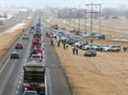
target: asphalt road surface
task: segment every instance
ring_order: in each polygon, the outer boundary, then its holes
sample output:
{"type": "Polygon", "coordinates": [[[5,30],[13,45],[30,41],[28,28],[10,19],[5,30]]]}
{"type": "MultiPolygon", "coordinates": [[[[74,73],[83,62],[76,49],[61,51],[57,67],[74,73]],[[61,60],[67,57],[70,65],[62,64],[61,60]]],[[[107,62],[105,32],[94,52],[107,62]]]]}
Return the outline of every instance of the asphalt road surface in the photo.
{"type": "MultiPolygon", "coordinates": [[[[20,56],[21,58],[17,60],[11,60],[9,55],[5,61],[4,64],[0,70],[0,95],[18,95],[19,91],[19,87],[21,86],[21,81],[23,73],[22,70],[23,64],[26,62],[27,58],[28,54],[29,56],[29,52],[28,52],[30,49],[32,37],[32,34],[29,35],[29,40],[22,40],[22,38],[18,39],[16,43],[18,42],[22,42],[24,46],[24,49],[19,51],[20,52],[20,56]]],[[[9,51],[8,54],[10,54],[14,49],[15,44],[9,51]]],[[[34,22],[35,18],[35,16],[33,20],[34,22]]],[[[29,32],[29,31],[30,30],[26,31],[29,32]]]]}
{"type": "MultiPolygon", "coordinates": [[[[17,42],[21,41],[24,45],[24,49],[21,51],[20,52],[21,58],[18,60],[10,60],[9,56],[4,63],[3,67],[0,70],[0,95],[22,95],[23,92],[20,89],[20,88],[22,85],[23,72],[22,69],[23,65],[26,61],[28,57],[30,49],[32,37],[32,35],[29,35],[30,39],[25,41],[24,41],[21,39],[20,38],[17,42]]],[[[46,70],[47,80],[47,84],[48,90],[47,88],[48,94],[49,95],[71,95],[68,83],[66,77],[62,68],[60,64],[59,58],[57,56],[53,48],[54,47],[49,46],[49,44],[47,43],[45,43],[45,49],[46,55],[45,60],[47,68],[46,70]]],[[[43,26],[43,34],[45,34],[46,30],[43,26]]],[[[11,48],[9,52],[10,54],[14,47],[11,48]]],[[[37,22],[37,18],[35,17],[36,20],[37,22]]]]}
{"type": "MultiPolygon", "coordinates": [[[[2,68],[0,72],[0,85],[1,83],[0,88],[0,95],[16,95],[18,87],[17,88],[19,81],[20,83],[19,79],[20,80],[22,72],[22,66],[25,61],[26,55],[28,55],[27,53],[29,45],[30,45],[29,42],[30,44],[30,40],[22,41],[22,39],[18,40],[17,42],[21,41],[19,42],[23,41],[22,42],[24,46],[24,49],[19,51],[20,52],[20,56],[21,58],[17,60],[13,60],[9,58],[11,57],[8,57],[8,58],[4,64],[5,64],[2,68]]],[[[14,49],[10,50],[10,53],[12,50],[14,49]]]]}
{"type": "MultiPolygon", "coordinates": [[[[48,44],[48,41],[45,45],[46,59],[47,72],[48,82],[48,95],[71,95],[71,93],[67,79],[63,69],[62,68],[58,57],[55,51],[54,52],[54,48],[48,44]]],[[[44,27],[44,34],[50,30],[48,29],[46,29],[45,25],[44,27]]]]}

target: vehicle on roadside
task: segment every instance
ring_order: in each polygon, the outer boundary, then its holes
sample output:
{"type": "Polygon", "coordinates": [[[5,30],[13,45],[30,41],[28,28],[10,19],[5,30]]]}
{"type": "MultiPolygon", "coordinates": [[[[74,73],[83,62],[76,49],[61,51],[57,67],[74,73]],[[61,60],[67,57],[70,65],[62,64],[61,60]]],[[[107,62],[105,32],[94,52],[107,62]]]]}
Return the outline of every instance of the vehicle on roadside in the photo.
{"type": "Polygon", "coordinates": [[[119,52],[121,49],[120,45],[105,45],[107,46],[102,46],[102,51],[105,51],[108,52],[106,51],[111,52],[119,52]]]}
{"type": "Polygon", "coordinates": [[[77,42],[75,42],[74,45],[81,49],[82,49],[82,46],[89,44],[87,42],[79,41],[77,42]]]}
{"type": "Polygon", "coordinates": [[[101,45],[93,44],[86,44],[82,46],[81,49],[84,50],[89,50],[92,49],[90,50],[102,51],[102,46],[101,45]]]}
{"type": "Polygon", "coordinates": [[[28,35],[23,35],[22,39],[24,40],[28,40],[29,39],[28,35]]]}
{"type": "Polygon", "coordinates": [[[91,47],[88,43],[87,45],[84,45],[80,48],[83,50],[87,50],[91,49],[91,47]]]}
{"type": "Polygon", "coordinates": [[[15,47],[15,49],[23,49],[24,48],[22,43],[17,43],[15,47]]]}
{"type": "Polygon", "coordinates": [[[121,50],[121,46],[117,45],[110,45],[111,48],[110,51],[115,52],[119,52],[121,50]]]}
{"type": "Polygon", "coordinates": [[[102,47],[102,51],[106,52],[111,50],[111,47],[109,45],[105,45],[103,46],[102,47]]]}
{"type": "Polygon", "coordinates": [[[10,55],[10,59],[19,59],[20,57],[20,56],[19,52],[13,51],[10,55]]]}
{"type": "Polygon", "coordinates": [[[103,34],[97,34],[95,35],[96,39],[100,39],[105,40],[105,35],[103,34]]]}
{"type": "Polygon", "coordinates": [[[24,91],[23,95],[38,95],[37,91],[24,91]]]}
{"type": "Polygon", "coordinates": [[[95,57],[97,54],[96,50],[87,50],[86,52],[85,50],[84,56],[93,57],[95,57]]]}
{"type": "Polygon", "coordinates": [[[102,46],[100,45],[95,44],[91,44],[90,47],[90,49],[98,51],[102,51],[102,46]]]}

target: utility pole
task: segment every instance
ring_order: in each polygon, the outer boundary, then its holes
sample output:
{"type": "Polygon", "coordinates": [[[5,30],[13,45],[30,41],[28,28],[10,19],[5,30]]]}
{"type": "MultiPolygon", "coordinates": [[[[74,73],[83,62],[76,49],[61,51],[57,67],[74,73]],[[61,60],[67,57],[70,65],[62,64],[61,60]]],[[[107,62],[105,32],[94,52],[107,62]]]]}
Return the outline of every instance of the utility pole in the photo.
{"type": "Polygon", "coordinates": [[[97,17],[98,15],[99,23],[99,31],[102,31],[100,30],[101,26],[100,28],[101,22],[101,18],[100,20],[101,12],[101,4],[89,3],[91,4],[85,4],[86,8],[87,6],[86,12],[87,10],[86,14],[89,16],[90,20],[90,26],[89,24],[90,28],[90,32],[94,32],[93,31],[94,17],[95,15],[97,17]]]}
{"type": "Polygon", "coordinates": [[[80,10],[80,6],[79,4],[79,8],[78,11],[79,9],[78,14],[78,30],[80,33],[81,29],[81,27],[80,29],[81,25],[81,19],[80,14],[81,8],[80,10]]]}

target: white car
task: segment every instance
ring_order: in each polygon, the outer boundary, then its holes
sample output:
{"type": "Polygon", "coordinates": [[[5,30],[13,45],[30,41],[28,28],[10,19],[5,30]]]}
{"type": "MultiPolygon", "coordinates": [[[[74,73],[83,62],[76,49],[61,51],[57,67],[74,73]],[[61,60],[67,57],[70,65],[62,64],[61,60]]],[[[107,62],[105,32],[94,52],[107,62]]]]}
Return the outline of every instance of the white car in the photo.
{"type": "Polygon", "coordinates": [[[82,46],[83,51],[84,50],[87,50],[91,48],[91,46],[89,45],[86,45],[82,46]]]}
{"type": "Polygon", "coordinates": [[[102,51],[108,51],[112,48],[110,46],[102,46],[102,51]]]}
{"type": "Polygon", "coordinates": [[[104,46],[103,45],[102,50],[105,51],[117,52],[121,50],[121,47],[119,46],[113,45],[107,45],[109,46],[104,46]]]}

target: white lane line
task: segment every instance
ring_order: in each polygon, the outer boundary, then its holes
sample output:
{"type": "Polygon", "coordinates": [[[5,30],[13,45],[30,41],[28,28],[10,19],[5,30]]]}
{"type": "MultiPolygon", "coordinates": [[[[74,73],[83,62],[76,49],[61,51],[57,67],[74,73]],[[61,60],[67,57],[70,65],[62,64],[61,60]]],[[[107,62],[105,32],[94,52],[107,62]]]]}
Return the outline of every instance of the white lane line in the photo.
{"type": "Polygon", "coordinates": [[[47,83],[48,85],[47,77],[47,73],[45,73],[45,94],[48,95],[48,86],[47,83]]]}
{"type": "Polygon", "coordinates": [[[52,84],[51,79],[52,79],[50,75],[50,71],[48,67],[46,70],[46,95],[49,95],[47,94],[52,95],[52,91],[53,93],[52,88],[52,84]]]}
{"type": "Polygon", "coordinates": [[[17,87],[19,90],[20,86],[20,85],[18,85],[17,87]]]}
{"type": "MultiPolygon", "coordinates": [[[[15,64],[17,60],[14,60],[13,64],[11,65],[10,69],[9,69],[5,79],[3,81],[1,85],[0,94],[1,95],[2,95],[3,91],[4,91],[5,87],[7,84],[11,75],[13,72],[15,65],[15,64]]],[[[1,75],[2,73],[3,72],[0,73],[1,75]]]]}
{"type": "Polygon", "coordinates": [[[9,59],[8,57],[5,63],[1,63],[4,64],[2,68],[0,70],[0,74],[1,74],[9,62],[10,61],[10,57],[9,59]]]}

